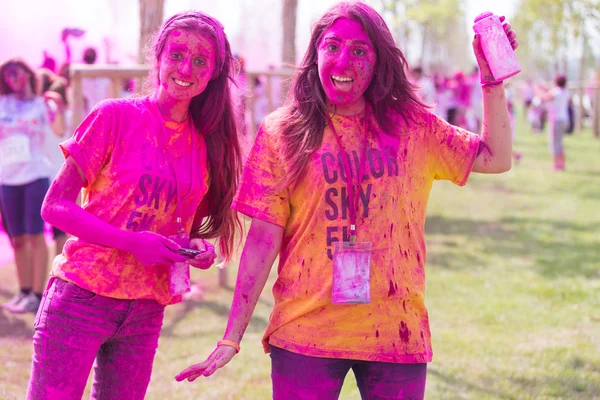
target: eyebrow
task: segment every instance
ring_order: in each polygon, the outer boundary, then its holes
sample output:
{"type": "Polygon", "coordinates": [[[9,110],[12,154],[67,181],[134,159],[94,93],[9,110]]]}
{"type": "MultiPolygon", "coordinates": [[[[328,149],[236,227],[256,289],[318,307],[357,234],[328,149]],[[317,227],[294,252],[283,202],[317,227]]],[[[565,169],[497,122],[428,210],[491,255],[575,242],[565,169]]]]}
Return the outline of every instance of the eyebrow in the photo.
{"type": "Polygon", "coordinates": [[[187,47],[180,44],[174,44],[170,43],[168,48],[170,49],[168,50],[188,50],[188,48],[187,47]]]}
{"type": "Polygon", "coordinates": [[[173,44],[169,44],[168,50],[171,51],[186,51],[186,52],[190,51],[196,56],[209,57],[209,51],[195,52],[189,49],[189,47],[179,44],[175,43],[173,44]]]}
{"type": "MultiPolygon", "coordinates": [[[[326,40],[333,40],[341,42],[342,40],[342,39],[336,36],[327,36],[323,38],[324,42],[326,40]]],[[[356,39],[358,40],[353,40],[353,44],[359,44],[364,45],[370,47],[371,45],[367,42],[363,40],[360,40],[356,39]]]]}

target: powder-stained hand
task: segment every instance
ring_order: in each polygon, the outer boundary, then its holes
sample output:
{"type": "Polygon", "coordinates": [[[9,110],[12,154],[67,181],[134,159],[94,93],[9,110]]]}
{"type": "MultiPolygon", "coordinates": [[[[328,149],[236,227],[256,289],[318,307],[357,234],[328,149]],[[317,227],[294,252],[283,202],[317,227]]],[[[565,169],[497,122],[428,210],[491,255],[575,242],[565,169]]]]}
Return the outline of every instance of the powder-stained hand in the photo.
{"type": "Polygon", "coordinates": [[[208,269],[213,265],[216,258],[215,248],[212,244],[200,238],[190,239],[190,248],[195,249],[202,251],[202,254],[197,255],[193,258],[190,258],[185,261],[185,263],[193,267],[201,269],[208,269]]]}
{"type": "Polygon", "coordinates": [[[129,244],[126,246],[126,250],[133,254],[143,265],[147,266],[170,265],[177,262],[184,262],[189,258],[176,252],[181,246],[172,240],[159,234],[148,231],[141,232],[130,232],[133,237],[129,244]]]}

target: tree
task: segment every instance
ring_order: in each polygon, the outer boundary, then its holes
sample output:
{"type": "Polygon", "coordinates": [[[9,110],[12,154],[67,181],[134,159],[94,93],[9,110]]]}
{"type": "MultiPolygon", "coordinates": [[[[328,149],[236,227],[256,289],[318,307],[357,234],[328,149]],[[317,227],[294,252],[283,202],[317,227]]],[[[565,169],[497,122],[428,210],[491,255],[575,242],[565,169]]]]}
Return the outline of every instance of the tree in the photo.
{"type": "Polygon", "coordinates": [[[519,11],[511,23],[519,35],[520,49],[519,53],[523,63],[533,71],[545,70],[553,73],[560,72],[567,72],[568,58],[572,51],[574,45],[581,45],[581,59],[579,69],[579,76],[581,80],[587,64],[594,62],[593,51],[588,44],[588,38],[594,34],[600,34],[600,2],[596,0],[521,0],[517,8],[519,11]]]}
{"type": "MultiPolygon", "coordinates": [[[[425,1],[412,1],[404,3],[412,3],[407,7],[406,18],[417,23],[422,34],[421,39],[421,63],[426,65],[427,49],[437,46],[453,48],[454,43],[449,40],[458,33],[460,33],[459,38],[463,40],[467,38],[464,31],[464,14],[461,0],[429,0],[425,1]]],[[[454,66],[467,67],[461,64],[460,59],[456,59],[451,61],[454,66]]],[[[461,47],[456,47],[452,50],[455,52],[461,47]]],[[[467,46],[462,46],[462,48],[470,48],[467,46]]],[[[459,57],[463,59],[466,57],[459,57]]]]}
{"type": "Polygon", "coordinates": [[[393,35],[395,36],[397,41],[403,47],[402,51],[407,59],[409,56],[409,49],[406,45],[409,41],[412,34],[412,27],[410,23],[407,23],[405,16],[407,7],[405,2],[397,0],[380,0],[382,17],[387,20],[393,35]]]}
{"type": "Polygon", "coordinates": [[[390,23],[390,27],[396,36],[406,57],[409,58],[409,43],[411,39],[415,39],[415,33],[420,33],[421,47],[419,58],[419,63],[424,67],[443,64],[459,68],[467,68],[470,63],[468,55],[469,43],[464,24],[463,0],[379,0],[384,18],[390,23]]]}
{"type": "Polygon", "coordinates": [[[296,31],[297,9],[297,0],[283,0],[282,15],[282,30],[283,34],[282,41],[282,62],[286,64],[296,65],[296,56],[295,39],[296,31]]]}
{"type": "Polygon", "coordinates": [[[165,0],[139,0],[140,30],[138,53],[138,62],[144,65],[146,48],[152,36],[162,23],[164,16],[164,4],[165,0]]]}

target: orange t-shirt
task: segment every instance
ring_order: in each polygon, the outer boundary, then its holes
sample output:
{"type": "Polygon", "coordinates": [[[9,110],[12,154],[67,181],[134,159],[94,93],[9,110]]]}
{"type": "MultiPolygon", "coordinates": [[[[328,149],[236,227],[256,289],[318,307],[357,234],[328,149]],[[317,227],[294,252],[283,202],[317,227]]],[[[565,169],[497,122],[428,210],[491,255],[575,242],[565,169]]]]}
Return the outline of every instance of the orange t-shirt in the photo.
{"type": "MultiPolygon", "coordinates": [[[[284,227],[277,280],[273,288],[275,304],[263,340],[265,352],[273,345],[302,355],[400,363],[421,363],[431,361],[432,355],[428,315],[424,303],[425,279],[425,252],[424,227],[428,198],[434,179],[446,179],[462,186],[466,183],[476,157],[480,142],[479,136],[450,125],[429,112],[425,112],[406,125],[399,115],[394,115],[398,128],[395,137],[384,133],[372,114],[370,118],[364,173],[360,188],[357,241],[371,241],[373,246],[370,281],[371,299],[370,304],[336,305],[331,304],[333,241],[348,240],[349,224],[347,186],[339,145],[331,129],[325,128],[321,146],[313,153],[303,178],[295,189],[275,190],[285,173],[272,128],[276,118],[269,116],[258,135],[248,159],[233,207],[244,214],[284,227]]],[[[364,141],[364,116],[348,117],[332,115],[332,121],[351,162],[352,172],[356,175],[364,141]]]]}
{"type": "MultiPolygon", "coordinates": [[[[151,231],[166,236],[177,234],[177,184],[179,191],[182,225],[186,232],[190,231],[197,208],[208,189],[208,177],[205,141],[189,123],[164,122],[153,100],[147,98],[108,100],[100,102],[76,130],[73,137],[61,145],[63,152],[73,158],[85,174],[87,185],[83,191],[82,208],[113,226],[130,231],[151,231]]],[[[169,304],[181,301],[181,296],[170,296],[167,266],[145,267],[132,254],[118,249],[87,242],[78,238],[70,238],[65,245],[62,254],[56,257],[51,274],[97,294],[117,299],[152,299],[162,304],[169,304]]]]}

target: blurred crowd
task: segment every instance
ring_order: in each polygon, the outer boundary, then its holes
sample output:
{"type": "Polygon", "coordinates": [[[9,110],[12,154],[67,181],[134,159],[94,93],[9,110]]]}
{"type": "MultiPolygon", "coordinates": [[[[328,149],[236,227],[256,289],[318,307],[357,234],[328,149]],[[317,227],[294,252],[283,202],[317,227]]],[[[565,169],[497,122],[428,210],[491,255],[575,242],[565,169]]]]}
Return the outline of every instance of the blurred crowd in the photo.
{"type": "MultiPolygon", "coordinates": [[[[593,113],[595,93],[598,88],[594,81],[574,91],[569,90],[566,74],[555,74],[554,80],[535,79],[519,80],[505,83],[505,93],[512,124],[513,140],[516,133],[516,127],[514,122],[516,110],[522,110],[531,134],[538,135],[547,130],[549,152],[552,158],[551,170],[565,170],[565,156],[562,141],[563,136],[574,132],[577,120],[584,126],[590,124],[593,113]]],[[[479,73],[476,67],[468,74],[462,71],[446,74],[435,73],[429,76],[425,74],[421,67],[416,67],[411,70],[411,75],[415,83],[419,86],[422,99],[431,106],[435,114],[452,124],[477,133],[481,131],[482,112],[481,91],[479,80],[479,73]]],[[[520,161],[522,154],[517,151],[513,153],[516,165],[520,161]]]]}

